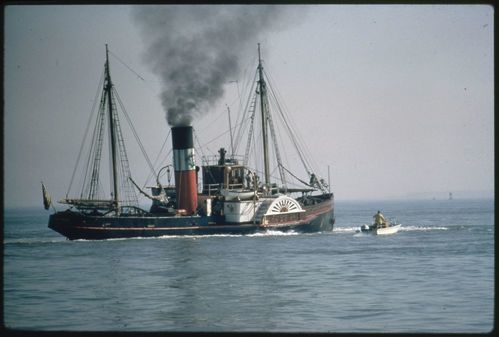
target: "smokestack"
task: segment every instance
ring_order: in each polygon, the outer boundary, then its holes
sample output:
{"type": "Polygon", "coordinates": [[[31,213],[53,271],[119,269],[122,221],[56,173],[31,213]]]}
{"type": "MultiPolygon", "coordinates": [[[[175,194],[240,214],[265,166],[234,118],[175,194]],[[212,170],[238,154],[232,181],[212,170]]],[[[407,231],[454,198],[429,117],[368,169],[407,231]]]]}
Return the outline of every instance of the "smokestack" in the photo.
{"type": "Polygon", "coordinates": [[[194,150],[192,128],[191,126],[178,126],[172,128],[173,158],[175,174],[175,182],[177,198],[177,209],[185,209],[186,213],[190,215],[196,213],[197,207],[197,194],[196,169],[194,157],[194,150]]]}

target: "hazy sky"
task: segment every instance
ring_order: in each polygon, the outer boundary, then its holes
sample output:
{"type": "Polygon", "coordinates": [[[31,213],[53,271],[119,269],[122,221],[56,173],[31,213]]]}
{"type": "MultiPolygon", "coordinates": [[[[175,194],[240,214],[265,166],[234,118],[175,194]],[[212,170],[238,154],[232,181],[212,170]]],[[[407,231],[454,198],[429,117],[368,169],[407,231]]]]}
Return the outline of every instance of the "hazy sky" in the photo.
{"type": "MultiPolygon", "coordinates": [[[[403,197],[420,194],[441,196],[452,191],[456,197],[466,197],[461,191],[488,191],[492,196],[494,182],[493,7],[481,5],[432,6],[412,5],[318,5],[314,6],[295,6],[289,10],[287,23],[262,34],[260,38],[265,66],[271,73],[287,108],[314,158],[320,173],[326,178],[329,164],[333,191],[337,200],[403,197]]],[[[54,201],[65,196],[96,93],[104,62],[106,42],[112,51],[111,68],[114,83],[151,160],[156,158],[169,130],[161,100],[159,78],[144,61],[146,42],[129,6],[7,6],[5,10],[4,111],[4,206],[42,206],[40,181],[44,181],[54,201]],[[114,55],[127,64],[139,77],[122,64],[114,55]]],[[[236,85],[229,82],[225,87],[226,94],[205,116],[194,121],[193,125],[201,143],[207,143],[227,130],[226,103],[235,111],[238,105],[236,85]]],[[[134,178],[143,185],[149,174],[148,167],[140,153],[131,144],[129,157],[134,178]]],[[[204,154],[215,154],[219,146],[228,146],[229,138],[223,137],[203,148],[204,154]]],[[[257,54],[255,45],[249,47],[251,54],[242,64],[250,64],[257,54]]]]}

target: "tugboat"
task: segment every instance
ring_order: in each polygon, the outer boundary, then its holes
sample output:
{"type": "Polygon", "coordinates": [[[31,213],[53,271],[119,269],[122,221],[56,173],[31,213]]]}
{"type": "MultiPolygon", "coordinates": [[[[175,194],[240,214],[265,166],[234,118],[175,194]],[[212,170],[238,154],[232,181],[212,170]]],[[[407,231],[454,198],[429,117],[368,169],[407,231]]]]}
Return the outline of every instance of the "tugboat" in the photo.
{"type": "MultiPolygon", "coordinates": [[[[160,169],[156,175],[156,185],[150,188],[150,193],[145,191],[132,179],[119,120],[117,100],[123,111],[122,104],[111,78],[108,48],[106,44],[106,57],[101,98],[91,145],[83,176],[83,186],[78,197],[67,197],[58,202],[69,205],[67,210],[50,214],[48,227],[71,240],[80,239],[94,240],[116,238],[147,237],[174,235],[245,234],[269,230],[308,232],[332,231],[334,223],[334,197],[327,183],[305,165],[308,181],[298,178],[280,162],[278,147],[274,145],[281,181],[279,186],[270,180],[268,140],[270,127],[271,138],[276,139],[269,101],[269,92],[258,45],[257,81],[253,83],[253,97],[247,110],[251,117],[247,140],[254,138],[253,127],[260,106],[264,182],[260,182],[258,170],[248,167],[248,156],[251,146],[249,140],[242,160],[233,155],[227,157],[225,148],[220,149],[218,158],[203,158],[202,173],[202,193],[198,192],[198,176],[200,169],[195,162],[193,127],[189,125],[179,125],[171,127],[173,163],[160,169]],[[100,168],[106,128],[109,133],[111,180],[112,187],[107,197],[101,197],[100,168]],[[159,180],[165,169],[170,176],[170,167],[174,170],[175,185],[163,185],[159,180]],[[285,182],[286,172],[306,186],[301,188],[288,188],[285,182]],[[141,209],[138,204],[138,192],[153,201],[149,210],[141,209]],[[293,197],[292,193],[302,193],[297,197],[293,197]]],[[[44,186],[42,186],[46,210],[50,202],[44,186]]],[[[304,165],[306,160],[300,155],[304,165]]]]}

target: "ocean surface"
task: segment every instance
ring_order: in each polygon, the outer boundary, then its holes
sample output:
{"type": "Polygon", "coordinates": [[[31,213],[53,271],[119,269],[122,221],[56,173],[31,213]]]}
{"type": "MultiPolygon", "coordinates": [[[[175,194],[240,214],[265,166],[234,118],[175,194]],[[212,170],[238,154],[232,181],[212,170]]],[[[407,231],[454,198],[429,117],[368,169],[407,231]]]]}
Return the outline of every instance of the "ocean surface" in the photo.
{"type": "Polygon", "coordinates": [[[9,329],[84,331],[229,331],[328,332],[476,333],[489,332],[495,327],[494,314],[494,200],[429,200],[428,201],[336,202],[336,226],[333,232],[310,234],[271,232],[241,236],[235,235],[145,238],[97,241],[70,241],[47,228],[49,212],[39,209],[4,209],[4,282],[3,297],[4,325],[9,329]],[[403,226],[397,234],[385,237],[355,233],[360,225],[370,222],[378,208],[388,218],[396,218],[403,226]]]}

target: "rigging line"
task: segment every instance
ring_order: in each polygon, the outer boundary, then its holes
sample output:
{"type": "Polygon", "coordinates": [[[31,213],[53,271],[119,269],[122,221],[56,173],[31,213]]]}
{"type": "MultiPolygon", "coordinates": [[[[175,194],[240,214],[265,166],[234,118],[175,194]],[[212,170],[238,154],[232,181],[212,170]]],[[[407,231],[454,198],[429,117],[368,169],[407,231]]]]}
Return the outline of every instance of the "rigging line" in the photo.
{"type": "MultiPolygon", "coordinates": [[[[303,139],[301,135],[297,133],[297,134],[292,133],[292,135],[296,140],[301,152],[304,154],[304,158],[307,163],[306,170],[313,170],[318,166],[314,159],[309,156],[306,156],[307,153],[311,153],[306,143],[303,139]]],[[[294,129],[293,120],[289,117],[289,113],[287,111],[286,102],[282,100],[278,100],[277,98],[282,96],[279,91],[277,87],[270,89],[275,90],[276,101],[282,114],[287,121],[288,119],[290,124],[294,129]],[[280,106],[280,101],[282,101],[284,106],[284,110],[280,106]]],[[[273,78],[270,72],[265,72],[268,77],[273,80],[273,78]]]]}
{"type": "Polygon", "coordinates": [[[219,119],[224,115],[225,115],[226,111],[222,110],[210,123],[212,125],[217,125],[217,123],[216,123],[218,120],[219,119]]]}
{"type": "MultiPolygon", "coordinates": [[[[278,109],[282,117],[284,124],[287,129],[291,139],[306,170],[308,170],[307,171],[309,175],[311,170],[310,170],[309,166],[310,166],[308,162],[304,156],[302,146],[300,146],[299,142],[295,134],[293,133],[292,128],[289,123],[290,117],[286,118],[286,117],[282,109],[278,103],[277,103],[278,109]]],[[[276,102],[277,102],[278,102],[276,93],[275,92],[272,85],[270,87],[270,91],[276,102]]],[[[270,79],[267,75],[267,78],[270,83],[270,79]]]]}
{"type": "MultiPolygon", "coordinates": [[[[248,113],[248,107],[249,101],[243,109],[241,97],[241,92],[245,94],[248,98],[248,102],[251,98],[252,94],[251,95],[252,90],[247,91],[249,85],[254,86],[256,81],[255,79],[258,73],[256,68],[253,78],[250,78],[250,76],[245,76],[248,72],[250,67],[253,68],[254,60],[253,60],[244,67],[243,76],[242,75],[243,81],[243,85],[242,92],[239,86],[239,81],[232,81],[237,83],[237,87],[239,102],[239,107],[236,119],[236,125],[240,125],[239,124],[240,119],[245,120],[248,113]]],[[[235,135],[236,135],[235,139],[236,141],[234,145],[234,152],[237,153],[240,142],[242,139],[241,135],[242,127],[236,131],[235,135]]]]}
{"type": "MultiPolygon", "coordinates": [[[[283,133],[285,133],[285,129],[283,132],[279,127],[278,123],[276,128],[275,123],[271,123],[275,125],[274,126],[273,137],[275,138],[274,141],[276,143],[275,148],[276,146],[276,153],[279,149],[278,144],[284,145],[286,143],[283,138],[283,133]]],[[[283,152],[284,155],[284,159],[286,160],[283,160],[282,156],[279,152],[279,164],[282,165],[282,163],[289,163],[289,161],[287,155],[287,150],[283,152]]],[[[280,170],[280,174],[282,175],[282,178],[285,178],[284,172],[280,170]]],[[[287,181],[283,181],[284,187],[287,183],[287,181]]],[[[275,106],[275,103],[271,105],[275,106]]],[[[277,117],[281,117],[278,114],[277,117]]]]}
{"type": "MultiPolygon", "coordinates": [[[[260,150],[258,150],[262,148],[262,144],[261,137],[262,139],[262,134],[261,129],[258,135],[254,128],[251,136],[252,138],[252,143],[253,145],[251,149],[254,168],[259,170],[260,173],[262,173],[264,169],[259,169],[263,166],[263,162],[260,157],[259,159],[257,154],[261,154],[260,150]]],[[[249,159],[248,157],[248,161],[249,163],[249,159]]]]}
{"type": "MultiPolygon", "coordinates": [[[[229,130],[226,131],[213,138],[209,141],[204,144],[207,145],[211,143],[225,135],[229,132],[231,131],[229,130]]],[[[234,128],[239,126],[246,121],[242,121],[239,125],[234,126],[234,128]]]]}
{"type": "MultiPolygon", "coordinates": [[[[237,129],[236,137],[235,152],[237,152],[240,144],[243,138],[244,130],[242,129],[245,129],[242,125],[243,124],[239,124],[239,115],[241,116],[241,121],[247,120],[247,116],[250,112],[254,98],[254,94],[253,94],[255,86],[256,86],[256,81],[257,71],[255,71],[248,94],[248,96],[245,107],[241,114],[239,114],[236,120],[236,125],[241,125],[241,126],[241,127],[237,129]]],[[[254,112],[250,113],[254,115],[254,112]]],[[[255,104],[256,106],[256,102],[255,100],[255,104]]]]}
{"type": "Polygon", "coordinates": [[[231,106],[232,106],[237,99],[239,104],[237,111],[236,123],[238,122],[239,118],[243,111],[243,109],[240,91],[239,85],[239,81],[237,79],[235,80],[227,82],[230,83],[236,83],[237,91],[237,98],[235,98],[231,104],[228,105],[231,106]]]}
{"type": "Polygon", "coordinates": [[[142,152],[145,158],[148,165],[152,172],[156,173],[153,166],[148,157],[138,135],[124,106],[118,93],[117,94],[117,90],[113,87],[113,90],[116,96],[122,110],[133,133],[142,152]]]}
{"type": "MultiPolygon", "coordinates": [[[[160,157],[161,154],[166,146],[168,140],[171,132],[171,129],[169,129],[169,131],[159,151],[153,164],[154,167],[157,167],[158,161],[160,157]]],[[[153,174],[154,173],[150,172],[149,176],[148,176],[144,185],[144,186],[147,185],[153,174]]]]}
{"type": "MultiPolygon", "coordinates": [[[[159,163],[158,167],[164,168],[162,167],[167,166],[171,166],[170,164],[166,165],[167,161],[172,157],[172,153],[173,149],[171,147],[170,149],[159,163]]],[[[150,179],[149,177],[148,181],[150,179]]],[[[159,175],[159,172],[158,173],[159,175]]]]}
{"type": "MultiPolygon", "coordinates": [[[[244,165],[248,164],[249,162],[249,157],[251,149],[252,141],[252,136],[254,132],[254,126],[256,109],[253,109],[253,112],[251,113],[250,120],[250,125],[248,130],[246,147],[243,161],[244,165]]],[[[256,103],[256,94],[254,95],[255,99],[255,105],[256,103]]],[[[241,142],[242,140],[242,134],[241,137],[241,142]]],[[[242,125],[240,129],[244,128],[242,127],[242,125]]],[[[249,113],[250,109],[248,109],[249,113]]]]}
{"type": "Polygon", "coordinates": [[[95,125],[89,148],[87,164],[85,169],[84,180],[82,185],[81,198],[85,193],[90,200],[98,191],[98,187],[100,176],[100,166],[104,133],[105,119],[105,111],[106,97],[105,90],[103,85],[99,108],[96,118],[95,125]],[[90,179],[87,186],[86,179],[90,179]],[[92,172],[88,173],[90,168],[92,172]]]}
{"type": "MultiPolygon", "coordinates": [[[[162,168],[165,166],[169,166],[165,164],[168,162],[168,158],[171,158],[171,154],[173,150],[171,147],[170,149],[159,163],[158,167],[162,168]]],[[[152,174],[151,172],[143,186],[145,188],[150,179],[151,179],[152,174]]],[[[156,184],[156,181],[154,181],[154,184],[156,184]]],[[[160,169],[159,171],[161,171],[160,169]]],[[[159,175],[159,172],[158,173],[159,175]]]]}
{"type": "MultiPolygon", "coordinates": [[[[237,98],[239,97],[234,98],[231,102],[232,103],[227,104],[227,103],[225,104],[231,106],[235,105],[235,104],[238,100],[240,101],[240,99],[237,98]]],[[[243,108],[238,108],[237,111],[239,111],[243,108]]],[[[232,81],[228,83],[236,82],[238,81],[232,81]]],[[[238,104],[241,105],[242,105],[242,103],[238,104]]]]}
{"type": "Polygon", "coordinates": [[[241,111],[243,107],[242,106],[241,92],[240,91],[239,83],[236,79],[236,84],[238,96],[239,108],[239,112],[241,111]]]}
{"type": "MultiPolygon", "coordinates": [[[[276,123],[275,125],[276,129],[276,133],[278,136],[279,140],[279,144],[284,145],[286,144],[285,140],[289,140],[291,137],[287,131],[286,133],[286,128],[283,129],[280,123],[276,123]],[[288,136],[287,139],[283,138],[283,134],[288,136]]],[[[271,104],[272,108],[272,112],[280,109],[279,104],[277,98],[273,96],[272,90],[272,86],[271,89],[271,93],[270,97],[274,99],[269,100],[271,104]]],[[[288,154],[287,156],[287,151],[283,151],[284,157],[284,161],[285,163],[289,163],[288,154]]],[[[279,114],[275,114],[276,117],[281,121],[282,121],[282,116],[279,114]]]]}
{"type": "MultiPolygon", "coordinates": [[[[285,130],[281,130],[281,129],[279,126],[279,124],[276,125],[278,125],[277,130],[276,132],[279,139],[280,144],[286,144],[286,141],[290,138],[284,138],[283,135],[284,134],[286,133],[285,130]]],[[[286,165],[291,162],[290,161],[288,157],[288,155],[287,151],[283,151],[283,157],[285,158],[281,158],[281,162],[286,165]]],[[[277,117],[280,117],[278,114],[277,117]]]]}
{"type": "MultiPolygon", "coordinates": [[[[249,137],[249,133],[253,132],[253,125],[255,117],[256,108],[257,100],[256,93],[249,95],[244,112],[244,114],[241,118],[241,122],[238,122],[240,126],[237,130],[236,139],[236,143],[234,148],[237,153],[239,146],[243,143],[244,135],[247,131],[249,137]],[[251,120],[248,130],[247,123],[242,122],[247,120],[251,120]]],[[[248,141],[247,139],[246,147],[248,147],[248,141]]]]}
{"type": "Polygon", "coordinates": [[[145,79],[139,74],[135,71],[129,66],[121,59],[115,54],[110,50],[109,49],[109,53],[114,57],[121,63],[129,70],[133,73],[144,82],[145,86],[152,92],[156,94],[157,94],[157,89],[152,88],[150,85],[151,81],[152,82],[160,83],[162,81],[157,80],[145,79]]]}
{"type": "MultiPolygon", "coordinates": [[[[272,141],[273,141],[274,148],[274,152],[277,162],[278,163],[277,168],[279,168],[279,172],[282,185],[286,186],[285,174],[284,173],[280,168],[282,164],[282,160],[278,144],[279,143],[277,138],[278,136],[275,129],[273,120],[272,115],[270,112],[270,109],[268,109],[268,123],[270,127],[272,141]]],[[[269,104],[268,99],[267,100],[267,104],[269,104]]]]}
{"type": "Polygon", "coordinates": [[[95,97],[93,103],[91,112],[84,134],[84,138],[80,147],[80,149],[77,158],[76,164],[73,171],[70,182],[69,187],[66,194],[66,198],[68,196],[71,189],[73,183],[77,168],[78,168],[82,152],[83,152],[84,145],[86,141],[86,139],[89,133],[89,130],[93,116],[95,112],[95,108],[97,104],[99,95],[103,81],[104,75],[104,70],[101,74],[101,76],[95,97]]]}
{"type": "Polygon", "coordinates": [[[109,53],[112,55],[121,63],[132,72],[143,81],[145,82],[146,80],[140,75],[129,66],[115,54],[110,50],[109,49],[109,53]]]}
{"type": "Polygon", "coordinates": [[[197,136],[197,132],[193,129],[194,138],[195,138],[198,144],[199,150],[202,156],[202,158],[206,156],[205,155],[203,151],[203,148],[200,142],[198,137],[197,136]]]}
{"type": "Polygon", "coordinates": [[[95,125],[90,144],[90,147],[88,151],[88,157],[87,164],[84,170],[82,188],[80,196],[82,198],[87,194],[89,199],[90,199],[97,187],[99,180],[99,171],[95,169],[99,167],[100,161],[97,161],[99,151],[98,150],[99,144],[101,144],[103,124],[103,109],[105,109],[105,95],[103,92],[100,102],[99,108],[95,122],[95,125]],[[91,180],[90,181],[87,186],[87,179],[91,180]],[[89,172],[90,168],[91,170],[90,174],[89,172]]]}
{"type": "Polygon", "coordinates": [[[315,187],[305,182],[296,176],[290,171],[288,169],[281,165],[282,168],[286,171],[292,176],[299,181],[307,186],[314,188],[315,188],[315,187]]]}
{"type": "MultiPolygon", "coordinates": [[[[118,117],[118,112],[115,100],[117,96],[115,89],[113,89],[115,94],[112,98],[113,100],[113,114],[115,121],[116,132],[119,150],[117,154],[120,164],[118,168],[120,171],[119,177],[121,178],[120,183],[122,194],[123,201],[125,205],[138,205],[138,200],[135,191],[128,180],[126,178],[132,175],[130,170],[129,163],[122,132],[120,124],[118,117]]],[[[126,113],[125,109],[123,113],[126,113]]]]}
{"type": "MultiPolygon", "coordinates": [[[[203,130],[203,131],[207,131],[205,130],[208,129],[213,125],[213,126],[217,126],[221,123],[216,123],[223,115],[227,114],[225,113],[227,112],[222,110],[212,121],[211,119],[210,125],[203,130]]],[[[214,139],[211,140],[213,141],[222,136],[224,135],[222,133],[220,136],[218,136],[214,139]]]]}
{"type": "Polygon", "coordinates": [[[204,150],[210,153],[208,154],[210,155],[202,155],[201,159],[202,165],[209,165],[212,160],[213,162],[213,158],[218,158],[217,154],[212,150],[210,148],[206,147],[204,150]]]}
{"type": "Polygon", "coordinates": [[[239,106],[237,110],[236,120],[236,124],[238,123],[240,118],[246,114],[246,108],[245,110],[242,104],[241,93],[238,81],[235,81],[237,85],[238,96],[239,100],[239,106]]]}
{"type": "MultiPolygon", "coordinates": [[[[279,169],[276,167],[275,166],[270,174],[271,181],[272,180],[273,180],[277,181],[279,177],[276,174],[275,176],[275,171],[279,169]]],[[[263,170],[255,169],[254,168],[254,172],[258,175],[262,175],[264,174],[263,170]]]]}

